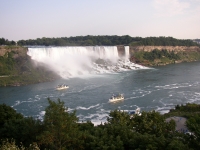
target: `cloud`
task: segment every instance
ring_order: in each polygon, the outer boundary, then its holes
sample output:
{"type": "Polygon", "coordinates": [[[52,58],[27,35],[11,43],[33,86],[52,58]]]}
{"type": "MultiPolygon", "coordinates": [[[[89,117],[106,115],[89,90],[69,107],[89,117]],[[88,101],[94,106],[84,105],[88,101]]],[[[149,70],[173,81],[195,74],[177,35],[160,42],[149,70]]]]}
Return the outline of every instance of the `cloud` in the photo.
{"type": "Polygon", "coordinates": [[[170,17],[182,14],[184,14],[189,7],[190,7],[190,3],[188,2],[184,2],[180,0],[154,0],[154,6],[156,10],[156,16],[161,17],[170,17]]]}

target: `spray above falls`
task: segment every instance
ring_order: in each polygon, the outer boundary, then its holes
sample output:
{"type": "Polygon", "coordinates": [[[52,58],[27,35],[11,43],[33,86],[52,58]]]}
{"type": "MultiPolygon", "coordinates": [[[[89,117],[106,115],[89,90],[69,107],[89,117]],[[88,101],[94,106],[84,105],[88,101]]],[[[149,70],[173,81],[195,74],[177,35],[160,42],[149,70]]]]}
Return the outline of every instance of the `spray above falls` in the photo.
{"type": "Polygon", "coordinates": [[[144,68],[142,66],[132,63],[129,60],[129,46],[125,46],[124,49],[124,54],[123,56],[119,56],[117,46],[78,46],[76,47],[72,46],[69,46],[65,47],[40,47],[28,48],[28,53],[27,53],[31,58],[37,62],[44,64],[59,75],[64,78],[77,77],[86,76],[94,74],[105,73],[110,73],[124,71],[132,69],[140,68],[144,68]]]}

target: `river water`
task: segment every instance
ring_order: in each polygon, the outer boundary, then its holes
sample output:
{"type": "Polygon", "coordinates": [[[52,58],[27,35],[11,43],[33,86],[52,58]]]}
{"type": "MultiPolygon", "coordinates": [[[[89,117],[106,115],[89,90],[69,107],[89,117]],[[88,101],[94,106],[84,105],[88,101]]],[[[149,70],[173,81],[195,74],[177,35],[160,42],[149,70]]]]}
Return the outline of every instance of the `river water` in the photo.
{"type": "Polygon", "coordinates": [[[110,111],[116,109],[128,111],[133,110],[139,107],[143,111],[148,111],[155,110],[163,114],[169,111],[169,109],[173,108],[178,104],[195,103],[200,104],[200,62],[193,62],[189,63],[184,63],[176,64],[145,69],[141,69],[115,73],[96,75],[86,78],[79,78],[61,79],[51,82],[42,83],[18,87],[0,87],[0,104],[4,103],[11,106],[19,112],[26,116],[32,116],[41,119],[45,113],[45,109],[48,105],[47,97],[55,101],[59,98],[63,101],[70,112],[76,109],[76,114],[79,118],[80,121],[90,120],[95,124],[100,124],[101,122],[105,122],[110,111]],[[117,94],[122,92],[125,96],[125,100],[117,103],[109,103],[108,100],[113,94],[117,94]],[[56,91],[55,88],[57,85],[64,83],[69,85],[69,89],[61,91],[56,91]]]}

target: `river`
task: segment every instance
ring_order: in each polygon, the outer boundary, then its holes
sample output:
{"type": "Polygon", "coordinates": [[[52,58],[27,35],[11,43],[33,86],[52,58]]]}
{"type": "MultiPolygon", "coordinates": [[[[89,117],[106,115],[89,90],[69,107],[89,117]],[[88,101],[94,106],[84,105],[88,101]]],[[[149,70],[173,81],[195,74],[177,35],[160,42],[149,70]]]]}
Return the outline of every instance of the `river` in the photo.
{"type": "Polygon", "coordinates": [[[139,107],[143,111],[147,111],[156,110],[162,114],[167,112],[178,104],[195,103],[200,105],[200,62],[192,62],[190,63],[183,63],[157,67],[146,69],[140,69],[115,73],[100,74],[85,78],[77,78],[61,79],[51,82],[42,83],[17,87],[0,87],[0,104],[4,103],[14,108],[17,112],[21,113],[25,116],[32,116],[36,118],[42,119],[45,113],[45,109],[48,105],[47,97],[56,101],[58,98],[65,102],[66,107],[68,107],[69,112],[75,110],[80,122],[81,121],[91,120],[95,124],[99,124],[105,122],[110,111],[115,109],[127,111],[134,110],[139,107]],[[117,103],[109,103],[108,100],[113,94],[117,94],[122,92],[125,96],[125,100],[117,103]],[[56,86],[62,83],[69,85],[69,89],[61,91],[54,90],[56,86]]]}

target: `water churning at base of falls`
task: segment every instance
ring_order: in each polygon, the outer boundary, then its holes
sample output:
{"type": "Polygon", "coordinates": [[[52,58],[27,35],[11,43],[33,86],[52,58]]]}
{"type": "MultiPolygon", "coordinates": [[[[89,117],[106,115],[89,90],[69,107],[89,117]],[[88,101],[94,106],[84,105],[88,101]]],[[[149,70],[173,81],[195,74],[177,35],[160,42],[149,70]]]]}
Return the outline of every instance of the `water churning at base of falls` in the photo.
{"type": "Polygon", "coordinates": [[[125,46],[124,49],[124,54],[123,56],[119,56],[117,46],[68,46],[66,47],[34,47],[28,48],[28,52],[27,54],[34,60],[38,63],[43,64],[59,75],[63,78],[79,77],[83,77],[90,76],[95,74],[104,73],[112,73],[136,69],[140,69],[145,68],[145,67],[135,64],[129,61],[129,46],[125,46]]]}

